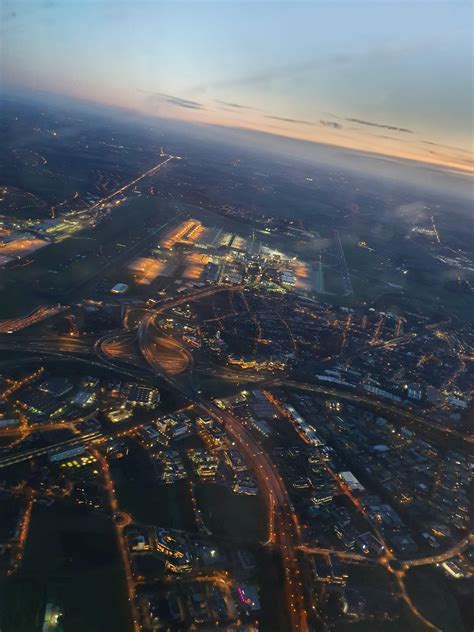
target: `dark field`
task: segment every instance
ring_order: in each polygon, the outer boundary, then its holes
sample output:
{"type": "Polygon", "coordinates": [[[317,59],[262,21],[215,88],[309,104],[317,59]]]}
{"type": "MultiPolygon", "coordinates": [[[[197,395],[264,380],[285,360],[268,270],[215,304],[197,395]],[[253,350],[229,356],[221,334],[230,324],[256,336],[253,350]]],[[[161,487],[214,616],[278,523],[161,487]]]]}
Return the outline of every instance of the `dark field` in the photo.
{"type": "Polygon", "coordinates": [[[81,632],[85,629],[96,632],[111,629],[121,632],[129,632],[130,625],[125,586],[111,521],[104,516],[56,505],[46,508],[36,507],[33,512],[28,540],[21,572],[8,581],[2,580],[0,587],[0,618],[4,632],[32,632],[41,623],[46,603],[53,600],[64,611],[63,624],[65,632],[81,632]]]}

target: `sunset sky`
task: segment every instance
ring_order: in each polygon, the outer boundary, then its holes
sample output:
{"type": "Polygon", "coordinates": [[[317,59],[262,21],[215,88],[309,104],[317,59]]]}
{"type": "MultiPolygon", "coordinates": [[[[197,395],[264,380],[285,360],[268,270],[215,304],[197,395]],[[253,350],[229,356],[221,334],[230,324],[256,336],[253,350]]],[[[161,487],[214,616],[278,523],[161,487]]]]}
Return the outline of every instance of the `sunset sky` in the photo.
{"type": "Polygon", "coordinates": [[[0,77],[4,87],[19,86],[105,103],[163,117],[265,131],[269,133],[414,159],[472,171],[473,128],[472,109],[472,2],[428,0],[355,0],[261,1],[199,1],[59,0],[29,2],[2,0],[1,21],[0,77]]]}

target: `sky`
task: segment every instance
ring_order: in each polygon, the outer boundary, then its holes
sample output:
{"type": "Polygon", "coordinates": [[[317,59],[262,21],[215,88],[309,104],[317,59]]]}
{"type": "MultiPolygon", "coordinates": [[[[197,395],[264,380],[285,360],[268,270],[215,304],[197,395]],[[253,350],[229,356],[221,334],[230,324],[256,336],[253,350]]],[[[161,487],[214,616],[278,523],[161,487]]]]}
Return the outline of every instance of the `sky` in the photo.
{"type": "Polygon", "coordinates": [[[473,3],[453,0],[295,0],[203,1],[118,0],[3,0],[0,9],[0,81],[4,90],[11,86],[42,90],[161,117],[241,128],[426,162],[473,172],[473,3]]]}

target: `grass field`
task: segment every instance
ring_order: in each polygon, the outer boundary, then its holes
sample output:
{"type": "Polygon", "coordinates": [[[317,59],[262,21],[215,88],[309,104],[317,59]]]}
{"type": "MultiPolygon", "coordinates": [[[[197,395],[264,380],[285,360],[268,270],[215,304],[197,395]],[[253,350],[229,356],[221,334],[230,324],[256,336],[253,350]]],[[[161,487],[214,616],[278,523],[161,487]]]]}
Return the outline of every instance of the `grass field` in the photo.
{"type": "Polygon", "coordinates": [[[248,543],[255,543],[265,540],[266,526],[267,521],[264,507],[259,496],[246,496],[234,494],[229,488],[212,484],[201,484],[196,486],[196,495],[198,503],[203,515],[204,522],[209,529],[217,536],[229,538],[248,543]]]}
{"type": "Polygon", "coordinates": [[[36,506],[33,512],[23,563],[17,575],[0,581],[0,629],[4,632],[34,632],[41,629],[42,619],[47,601],[53,600],[63,611],[63,628],[69,632],[102,632],[107,629],[116,632],[130,632],[131,624],[127,605],[126,590],[111,520],[106,516],[56,505],[47,508],[36,506]]]}
{"type": "Polygon", "coordinates": [[[109,269],[111,274],[116,274],[128,260],[140,252],[140,240],[146,245],[151,229],[156,229],[165,223],[170,216],[166,203],[159,202],[155,199],[131,198],[114,211],[112,217],[98,225],[96,229],[87,229],[68,239],[51,245],[37,252],[33,257],[34,264],[24,267],[0,272],[0,319],[27,313],[37,305],[78,300],[91,289],[87,285],[99,275],[104,276],[109,269]],[[129,248],[118,248],[117,242],[126,243],[129,248]],[[129,255],[129,250],[132,246],[136,249],[129,255]]]}
{"type": "Polygon", "coordinates": [[[132,445],[128,455],[120,460],[119,466],[112,469],[117,491],[120,508],[132,515],[137,522],[170,528],[194,530],[195,526],[194,516],[190,498],[188,484],[186,480],[167,485],[159,483],[151,461],[146,451],[138,445],[132,445]]]}
{"type": "Polygon", "coordinates": [[[410,570],[407,576],[407,589],[414,603],[419,609],[421,613],[425,616],[444,632],[468,632],[468,628],[464,625],[458,604],[451,591],[446,585],[449,581],[439,573],[430,569],[417,568],[410,570]]]}

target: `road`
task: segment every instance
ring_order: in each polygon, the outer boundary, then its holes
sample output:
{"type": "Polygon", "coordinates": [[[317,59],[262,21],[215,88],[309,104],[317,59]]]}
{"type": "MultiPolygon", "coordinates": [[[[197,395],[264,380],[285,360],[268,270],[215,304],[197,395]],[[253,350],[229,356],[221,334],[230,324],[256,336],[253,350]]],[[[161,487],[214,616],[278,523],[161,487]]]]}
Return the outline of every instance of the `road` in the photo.
{"type": "Polygon", "coordinates": [[[300,545],[300,550],[306,554],[313,555],[321,555],[326,556],[330,555],[346,561],[360,562],[362,561],[364,562],[371,561],[375,563],[378,561],[376,559],[349,551],[345,551],[336,549],[332,549],[310,546],[304,545],[300,545]]]}
{"type": "MultiPolygon", "coordinates": [[[[214,403],[207,400],[190,388],[186,389],[178,384],[168,375],[164,374],[150,344],[150,332],[158,313],[146,313],[138,328],[139,344],[143,355],[155,374],[166,380],[168,384],[177,390],[193,403],[201,413],[214,419],[220,424],[224,423],[226,431],[240,449],[250,467],[257,477],[261,491],[265,494],[270,516],[271,531],[269,535],[269,543],[277,546],[281,553],[285,576],[285,596],[290,628],[294,632],[308,632],[307,613],[298,558],[298,548],[301,543],[299,524],[282,478],[260,444],[240,421],[227,411],[219,409],[214,403]]],[[[191,297],[184,297],[182,302],[188,302],[191,297]]],[[[159,313],[168,307],[162,306],[159,313]]],[[[213,293],[211,288],[205,294],[213,293]]]]}
{"type": "Polygon", "coordinates": [[[58,305],[53,307],[42,306],[25,316],[8,319],[4,320],[0,320],[0,334],[5,333],[10,334],[21,330],[68,309],[67,306],[58,305]]]}
{"type": "Polygon", "coordinates": [[[269,509],[269,522],[270,526],[269,543],[274,545],[281,551],[283,564],[285,571],[285,591],[287,603],[287,609],[292,630],[300,632],[308,631],[307,615],[298,557],[298,549],[301,543],[299,522],[290,500],[284,483],[276,468],[263,450],[261,445],[236,417],[203,398],[194,396],[197,405],[206,416],[210,416],[220,424],[224,423],[226,431],[240,449],[250,467],[257,477],[261,491],[266,495],[267,505],[269,509]]]}
{"type": "Polygon", "coordinates": [[[82,338],[74,336],[64,336],[56,335],[53,337],[49,336],[37,337],[10,336],[0,338],[0,349],[4,350],[23,351],[33,353],[51,353],[55,352],[74,353],[81,355],[90,355],[92,350],[92,345],[82,338]]]}
{"type": "MultiPolygon", "coordinates": [[[[423,428],[432,433],[441,435],[440,439],[448,437],[462,441],[470,449],[474,444],[474,436],[465,434],[453,428],[435,423],[420,414],[361,392],[352,392],[345,389],[330,387],[326,385],[306,383],[282,378],[266,379],[260,376],[253,376],[262,380],[260,388],[268,388],[289,387],[298,390],[305,390],[365,406],[374,409],[382,414],[388,414],[399,419],[423,428]]],[[[153,339],[150,335],[157,317],[163,312],[174,307],[225,289],[233,291],[240,289],[236,286],[228,288],[206,288],[164,301],[153,311],[146,313],[137,329],[138,341],[141,353],[152,370],[157,372],[161,377],[165,376],[159,364],[159,355],[154,353],[153,339]]],[[[0,342],[0,348],[6,350],[15,350],[50,356],[66,357],[62,354],[69,353],[85,358],[92,355],[91,346],[78,338],[63,336],[56,341],[52,339],[27,339],[16,337],[4,337],[0,342]]],[[[234,372],[222,368],[222,377],[245,383],[252,376],[243,374],[241,378],[234,372]]],[[[143,372],[138,373],[140,366],[134,366],[130,358],[116,358],[131,365],[129,371],[131,377],[142,378],[143,372]]],[[[110,367],[116,366],[111,359],[96,346],[96,351],[104,364],[110,367]]],[[[219,370],[198,369],[200,372],[220,375],[219,370]]],[[[109,336],[102,338],[105,343],[109,336]]]]}
{"type": "Polygon", "coordinates": [[[137,603],[135,584],[129,558],[126,539],[123,532],[128,523],[128,519],[127,515],[120,512],[116,496],[115,489],[107,459],[98,449],[93,449],[92,453],[98,461],[104,481],[105,488],[114,520],[114,526],[118,548],[121,556],[124,569],[129,604],[131,613],[134,632],[140,632],[141,628],[139,621],[139,611],[137,603]]]}
{"type": "MultiPolygon", "coordinates": [[[[408,570],[409,568],[442,563],[462,553],[474,540],[474,533],[469,533],[454,545],[448,549],[436,555],[402,561],[401,563],[404,569],[408,570]]],[[[336,549],[331,549],[301,545],[300,548],[304,553],[308,554],[331,555],[343,559],[356,561],[370,561],[376,563],[378,558],[371,557],[349,551],[344,551],[336,549]]]]}
{"type": "MultiPolygon", "coordinates": [[[[221,291],[239,291],[243,288],[240,286],[221,286],[204,287],[189,293],[184,293],[179,296],[168,299],[162,302],[152,311],[147,312],[143,317],[137,329],[138,341],[141,354],[155,374],[166,380],[170,377],[168,373],[164,372],[160,363],[160,359],[159,355],[155,353],[154,332],[156,333],[156,329],[155,324],[158,317],[164,312],[177,306],[182,305],[194,300],[208,296],[221,291]]],[[[171,380],[169,385],[176,388],[176,384],[171,380]]]]}
{"type": "MultiPolygon", "coordinates": [[[[103,339],[105,350],[99,345],[103,357],[108,353],[110,367],[116,353],[120,356],[130,336],[136,339],[143,358],[153,373],[194,404],[201,413],[224,425],[229,436],[237,445],[258,480],[260,490],[265,496],[269,514],[269,533],[267,545],[276,547],[281,553],[285,575],[284,589],[290,628],[293,632],[308,632],[307,613],[301,576],[299,552],[336,555],[355,562],[369,559],[362,556],[302,546],[300,527],[285,485],[277,469],[258,441],[242,421],[226,410],[222,410],[189,386],[180,385],[172,377],[173,371],[163,366],[156,345],[156,321],[166,310],[221,291],[241,291],[240,286],[226,287],[204,287],[166,300],[144,314],[136,330],[121,335],[114,332],[103,339]]],[[[379,412],[396,416],[401,420],[423,426],[431,431],[452,436],[472,445],[474,440],[453,429],[430,424],[429,420],[410,410],[376,399],[370,395],[321,385],[276,378],[268,380],[259,386],[284,387],[305,390],[374,408],[379,412]]],[[[90,343],[71,337],[64,337],[53,346],[50,340],[12,338],[8,337],[0,342],[1,347],[49,355],[67,352],[86,358],[95,353],[90,343]]],[[[395,558],[388,554],[382,564],[393,574],[401,596],[411,611],[429,628],[438,629],[418,611],[407,593],[404,578],[405,572],[412,567],[442,562],[460,553],[472,540],[471,534],[450,549],[438,555],[402,562],[400,571],[390,568],[390,564],[395,558]]],[[[132,431],[142,423],[108,433],[98,432],[80,437],[75,437],[54,445],[8,455],[0,459],[0,468],[44,455],[57,450],[104,441],[112,436],[132,431]]],[[[118,542],[122,553],[134,621],[137,621],[134,585],[123,537],[121,521],[116,526],[118,542]]],[[[106,460],[102,457],[100,462],[113,512],[118,512],[112,483],[110,479],[106,460]]],[[[134,367],[129,374],[134,375],[140,368],[134,367]]]]}
{"type": "Polygon", "coordinates": [[[348,269],[343,247],[341,242],[340,235],[338,230],[334,230],[333,232],[335,244],[336,244],[340,266],[340,271],[342,276],[344,287],[344,295],[354,296],[354,293],[350,276],[348,269]]]}
{"type": "Polygon", "coordinates": [[[175,158],[174,156],[170,156],[165,160],[155,165],[137,177],[126,183],[84,210],[77,213],[77,215],[85,214],[100,208],[104,204],[137,184],[146,177],[154,175],[165,165],[175,158]]]}
{"type": "Polygon", "coordinates": [[[436,555],[405,561],[403,562],[403,566],[407,568],[440,563],[444,562],[460,554],[466,549],[468,545],[474,542],[474,533],[469,533],[452,547],[445,551],[436,555]]]}

